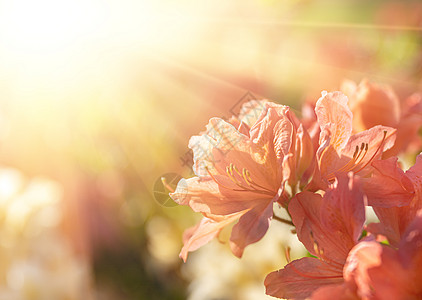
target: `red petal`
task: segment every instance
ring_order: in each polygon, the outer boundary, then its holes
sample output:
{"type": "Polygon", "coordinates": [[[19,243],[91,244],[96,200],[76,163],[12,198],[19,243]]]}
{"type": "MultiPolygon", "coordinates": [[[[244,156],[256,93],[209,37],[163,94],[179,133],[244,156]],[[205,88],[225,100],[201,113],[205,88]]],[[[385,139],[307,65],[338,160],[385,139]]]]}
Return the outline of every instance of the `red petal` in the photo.
{"type": "Polygon", "coordinates": [[[261,205],[257,206],[246,213],[240,218],[238,223],[233,227],[232,232],[230,239],[230,244],[232,251],[237,257],[241,257],[243,253],[245,247],[260,240],[264,236],[268,229],[273,213],[273,201],[271,201],[265,205],[261,205]]]}
{"type": "Polygon", "coordinates": [[[331,188],[327,190],[323,198],[323,203],[321,207],[321,217],[322,223],[328,232],[339,233],[337,243],[341,245],[346,253],[357,243],[362,232],[365,219],[364,195],[361,189],[361,184],[357,177],[353,177],[353,175],[349,173],[349,177],[345,176],[339,177],[331,188]]]}
{"type": "Polygon", "coordinates": [[[412,183],[410,180],[399,167],[397,162],[398,158],[394,157],[386,160],[373,161],[372,166],[377,170],[371,178],[364,180],[364,189],[367,196],[369,205],[379,207],[388,207],[408,205],[414,196],[414,188],[412,183]]]}
{"type": "Polygon", "coordinates": [[[337,284],[335,285],[331,285],[324,287],[322,287],[315,291],[312,295],[310,299],[313,300],[324,300],[328,299],[345,300],[359,300],[360,298],[356,293],[356,292],[352,290],[345,284],[337,284]]]}
{"type": "Polygon", "coordinates": [[[270,273],[266,278],[264,283],[266,287],[266,293],[269,295],[280,298],[285,298],[304,299],[309,296],[317,289],[321,287],[333,284],[338,284],[343,282],[342,270],[331,266],[321,260],[313,258],[306,257],[301,259],[293,261],[280,270],[270,273]]]}
{"type": "Polygon", "coordinates": [[[295,224],[298,237],[311,254],[342,265],[345,261],[350,249],[356,244],[357,240],[361,233],[365,219],[364,208],[364,198],[362,193],[359,189],[359,185],[354,179],[350,179],[346,178],[340,178],[336,186],[327,191],[323,198],[318,194],[307,192],[303,192],[296,195],[291,201],[289,205],[289,211],[295,224]]]}

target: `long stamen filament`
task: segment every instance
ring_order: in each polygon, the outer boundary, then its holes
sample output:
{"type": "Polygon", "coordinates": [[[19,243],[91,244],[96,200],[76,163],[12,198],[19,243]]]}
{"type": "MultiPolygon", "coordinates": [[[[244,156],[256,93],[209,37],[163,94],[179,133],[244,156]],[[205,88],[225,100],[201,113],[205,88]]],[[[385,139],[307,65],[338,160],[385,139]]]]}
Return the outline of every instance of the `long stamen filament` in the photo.
{"type": "Polygon", "coordinates": [[[248,180],[247,175],[246,176],[247,169],[243,168],[242,173],[244,181],[249,185],[247,186],[251,186],[251,184],[248,180]]]}
{"type": "MultiPolygon", "coordinates": [[[[356,146],[356,148],[352,159],[342,167],[338,170],[336,171],[338,172],[342,172],[344,170],[348,170],[351,166],[355,164],[356,161],[359,157],[362,151],[359,151],[359,146],[356,146]]],[[[334,174],[331,175],[334,176],[334,174]]]]}
{"type": "Polygon", "coordinates": [[[251,177],[249,171],[248,172],[247,168],[245,172],[248,178],[248,181],[252,184],[250,185],[254,185],[260,188],[269,192],[274,192],[269,189],[256,183],[251,177]]]}
{"type": "Polygon", "coordinates": [[[361,154],[364,147],[364,143],[363,142],[360,148],[359,147],[357,144],[352,158],[352,159],[349,160],[344,166],[327,176],[329,182],[330,181],[335,179],[335,173],[340,173],[349,170],[355,166],[356,160],[358,160],[361,154]]]}
{"type": "Polygon", "coordinates": [[[355,173],[356,173],[360,171],[366,167],[375,157],[379,151],[382,147],[386,138],[387,132],[388,131],[384,131],[384,134],[379,146],[371,158],[370,158],[366,164],[362,166],[359,170],[355,171],[355,173]]]}
{"type": "Polygon", "coordinates": [[[241,186],[240,182],[237,180],[233,174],[232,169],[230,164],[230,167],[226,167],[226,172],[230,179],[231,180],[236,184],[236,185],[241,186]]]}
{"type": "Polygon", "coordinates": [[[372,156],[364,165],[360,167],[359,166],[364,160],[368,152],[369,148],[369,144],[367,143],[362,143],[359,150],[359,146],[356,146],[352,159],[342,167],[331,174],[327,176],[329,182],[335,178],[335,173],[345,172],[349,171],[353,171],[357,173],[363,169],[373,160],[380,150],[386,138],[387,132],[388,131],[384,131],[384,133],[383,137],[379,146],[375,152],[372,156]],[[359,167],[357,171],[356,169],[359,167]]]}
{"type": "Polygon", "coordinates": [[[291,261],[291,257],[290,253],[291,249],[288,245],[286,248],[285,246],[285,256],[287,263],[290,263],[291,261]]]}
{"type": "Polygon", "coordinates": [[[235,172],[241,177],[242,177],[242,174],[237,170],[236,166],[231,163],[230,165],[235,172]]]}
{"type": "Polygon", "coordinates": [[[232,187],[228,187],[219,182],[215,177],[209,170],[207,166],[205,168],[208,174],[212,179],[215,182],[219,185],[227,189],[234,190],[232,191],[250,192],[272,196],[276,193],[267,188],[261,186],[255,183],[251,178],[250,174],[248,170],[244,168],[242,169],[242,173],[240,173],[234,164],[230,163],[230,165],[226,167],[226,173],[230,180],[241,189],[233,189],[232,187]],[[236,176],[234,173],[235,172],[238,174],[248,186],[245,186],[236,176]],[[257,189],[255,186],[259,187],[261,189],[257,189]]]}
{"type": "Polygon", "coordinates": [[[362,143],[362,147],[364,145],[365,147],[362,158],[361,156],[360,158],[356,163],[355,165],[351,170],[356,167],[362,162],[368,151],[369,146],[368,143],[362,143]]]}
{"type": "Polygon", "coordinates": [[[232,189],[224,185],[217,181],[215,177],[212,175],[207,166],[205,168],[208,174],[212,179],[215,182],[220,186],[221,186],[227,189],[232,189]]]}

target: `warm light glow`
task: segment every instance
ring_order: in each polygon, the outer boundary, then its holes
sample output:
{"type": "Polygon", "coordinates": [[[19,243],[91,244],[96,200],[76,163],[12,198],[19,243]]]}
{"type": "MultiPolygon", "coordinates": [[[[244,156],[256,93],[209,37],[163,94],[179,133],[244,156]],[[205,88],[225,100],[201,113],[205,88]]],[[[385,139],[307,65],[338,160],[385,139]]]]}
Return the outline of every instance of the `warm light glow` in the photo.
{"type": "Polygon", "coordinates": [[[107,81],[112,81],[116,87],[124,74],[126,61],[132,57],[138,58],[146,51],[159,47],[165,49],[172,41],[178,43],[184,35],[175,35],[174,31],[185,25],[174,5],[161,1],[157,3],[149,1],[110,1],[106,2],[95,0],[56,1],[52,0],[33,1],[29,0],[19,0],[0,3],[0,62],[2,66],[1,75],[10,81],[9,87],[15,92],[18,100],[28,102],[24,98],[30,96],[31,101],[41,98],[46,99],[46,90],[49,94],[48,97],[57,100],[64,97],[81,98],[76,95],[102,90],[103,85],[110,86],[107,81]]]}
{"type": "Polygon", "coordinates": [[[100,27],[104,12],[99,2],[78,0],[74,1],[64,1],[44,0],[38,1],[21,0],[4,3],[2,6],[1,21],[1,34],[3,45],[6,49],[27,55],[34,53],[46,52],[50,54],[55,51],[61,51],[75,43],[82,42],[83,39],[99,33],[100,27]]]}

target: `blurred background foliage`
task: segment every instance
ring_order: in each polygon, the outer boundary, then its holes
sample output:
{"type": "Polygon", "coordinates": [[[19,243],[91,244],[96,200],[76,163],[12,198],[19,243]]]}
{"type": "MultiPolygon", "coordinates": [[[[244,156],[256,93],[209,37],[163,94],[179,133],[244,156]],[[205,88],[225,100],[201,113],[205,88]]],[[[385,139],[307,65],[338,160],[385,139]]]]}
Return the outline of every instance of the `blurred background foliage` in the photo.
{"type": "MultiPolygon", "coordinates": [[[[244,259],[240,261],[228,253],[227,246],[215,242],[192,254],[185,266],[178,257],[183,230],[194,224],[198,217],[188,208],[165,204],[154,198],[154,185],[166,172],[192,177],[187,145],[189,137],[202,131],[209,118],[214,116],[227,117],[236,112],[247,95],[291,105],[300,116],[300,104],[307,99],[317,99],[322,90],[338,90],[342,80],[348,78],[358,82],[364,78],[392,85],[401,99],[421,89],[422,59],[421,43],[422,5],[421,1],[379,1],[273,0],[221,1],[166,0],[154,1],[115,0],[37,1],[19,0],[11,2],[0,0],[0,162],[4,170],[14,170],[30,181],[41,176],[59,186],[60,194],[35,196],[54,199],[60,216],[52,226],[59,240],[48,240],[54,245],[65,244],[67,258],[60,252],[58,260],[65,260],[79,271],[74,279],[59,284],[54,299],[225,299],[266,299],[262,283],[265,274],[285,264],[283,246],[291,245],[293,258],[304,254],[286,227],[277,224],[263,241],[246,250],[244,259]]],[[[7,245],[9,253],[19,252],[20,269],[6,265],[4,279],[0,284],[0,291],[26,291],[23,279],[33,273],[36,279],[27,292],[15,299],[47,299],[43,291],[50,287],[40,284],[49,265],[42,255],[31,255],[25,244],[44,245],[44,240],[15,233],[7,245]]],[[[2,196],[4,214],[9,213],[9,207],[26,188],[20,188],[2,196]]],[[[5,171],[5,179],[0,179],[0,185],[10,189],[12,175],[5,171]]],[[[19,225],[4,221],[7,228],[19,225]]],[[[0,262],[8,256],[0,251],[0,262]]],[[[26,204],[24,212],[35,210],[26,204]]],[[[37,234],[44,234],[44,224],[37,234]]],[[[31,214],[25,213],[26,223],[31,214]]]]}

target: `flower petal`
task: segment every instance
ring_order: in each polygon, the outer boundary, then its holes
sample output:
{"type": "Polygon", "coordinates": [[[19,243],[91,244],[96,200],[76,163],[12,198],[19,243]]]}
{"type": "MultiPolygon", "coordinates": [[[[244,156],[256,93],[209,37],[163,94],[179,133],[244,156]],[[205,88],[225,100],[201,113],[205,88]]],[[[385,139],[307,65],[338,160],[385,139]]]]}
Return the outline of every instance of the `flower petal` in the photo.
{"type": "Polygon", "coordinates": [[[377,207],[384,207],[403,206],[408,205],[414,196],[414,188],[412,183],[398,165],[396,156],[386,160],[373,161],[372,165],[376,171],[372,177],[364,180],[364,191],[367,196],[369,205],[377,207]]]}
{"type": "Polygon", "coordinates": [[[315,291],[312,295],[310,299],[313,300],[324,300],[328,299],[347,300],[360,300],[361,298],[357,295],[355,291],[351,290],[346,284],[335,284],[331,285],[330,285],[322,287],[315,291]]]}
{"type": "Polygon", "coordinates": [[[408,204],[400,207],[393,207],[389,208],[379,207],[374,207],[374,210],[378,217],[384,229],[383,235],[387,237],[391,245],[397,246],[404,232],[416,216],[418,210],[422,208],[422,181],[421,177],[422,171],[422,155],[418,155],[415,165],[410,168],[404,175],[409,178],[413,185],[415,191],[414,196],[408,204]]]}
{"type": "MultiPolygon", "coordinates": [[[[352,158],[356,149],[362,147],[362,145],[368,145],[368,150],[364,150],[363,154],[359,158],[359,163],[357,167],[352,170],[356,173],[366,167],[370,168],[370,162],[379,159],[384,151],[391,148],[394,145],[396,129],[390,127],[382,126],[376,126],[369,129],[359,133],[352,135],[344,148],[342,152],[342,157],[352,158]]],[[[364,173],[368,172],[362,171],[364,173]]]]}
{"type": "Polygon", "coordinates": [[[316,104],[315,110],[321,130],[320,145],[322,145],[329,135],[331,145],[335,151],[339,152],[346,144],[352,132],[352,114],[347,105],[348,99],[342,92],[335,92],[329,93],[323,92],[316,104]]]}
{"type": "Polygon", "coordinates": [[[360,296],[365,299],[371,298],[372,299],[410,299],[404,296],[408,278],[406,272],[399,263],[397,253],[392,248],[386,247],[374,241],[364,241],[360,243],[351,251],[344,269],[344,276],[346,281],[354,281],[357,285],[360,296]]]}
{"type": "Polygon", "coordinates": [[[351,174],[348,176],[342,176],[337,179],[330,189],[328,189],[323,197],[323,203],[321,207],[321,218],[323,226],[329,231],[336,233],[340,232],[338,243],[346,247],[345,249],[348,253],[352,247],[357,243],[362,232],[365,219],[365,213],[364,196],[359,179],[351,174]]]}
{"type": "Polygon", "coordinates": [[[370,128],[377,125],[380,125],[396,127],[401,115],[400,108],[400,101],[390,86],[374,84],[365,79],[357,86],[357,87],[352,94],[350,87],[347,94],[350,100],[350,107],[353,114],[353,127],[355,131],[359,132],[370,128]]]}
{"type": "MultiPolygon", "coordinates": [[[[217,184],[210,176],[204,177],[195,177],[187,179],[182,179],[178,184],[175,192],[170,194],[170,196],[174,201],[180,205],[189,205],[195,212],[208,213],[219,215],[225,215],[235,213],[246,209],[250,209],[260,203],[263,195],[249,192],[243,192],[242,194],[245,198],[239,197],[239,192],[234,190],[237,186],[232,182],[223,176],[215,175],[215,177],[221,185],[217,184]],[[231,188],[224,188],[220,186],[223,185],[231,188]]],[[[265,199],[271,198],[265,195],[265,199]]]]}
{"type": "Polygon", "coordinates": [[[240,217],[239,222],[233,227],[232,232],[230,239],[230,244],[232,251],[237,257],[241,257],[243,253],[245,247],[260,240],[264,236],[268,229],[273,213],[273,201],[269,201],[268,203],[264,203],[260,205],[253,208],[240,217]]]}
{"type": "Polygon", "coordinates": [[[321,287],[334,284],[341,284],[343,281],[342,268],[335,268],[324,262],[318,259],[306,257],[301,259],[293,261],[285,266],[283,269],[268,274],[264,283],[266,287],[266,294],[274,297],[292,299],[304,299],[308,297],[316,290],[321,287]]]}
{"type": "Polygon", "coordinates": [[[216,170],[219,166],[219,157],[216,157],[216,154],[223,154],[218,156],[224,156],[225,153],[233,149],[250,154],[250,144],[249,139],[246,135],[242,134],[231,124],[219,118],[212,118],[207,125],[205,133],[199,136],[192,136],[189,142],[189,148],[192,148],[194,163],[193,170],[197,176],[207,176],[210,172],[213,174],[224,172],[225,165],[222,166],[222,169],[216,170]]]}
{"type": "Polygon", "coordinates": [[[394,146],[391,149],[387,150],[383,156],[388,157],[394,156],[409,149],[413,149],[414,148],[419,149],[418,145],[420,142],[420,140],[418,132],[422,126],[422,114],[410,114],[412,115],[402,117],[402,118],[397,126],[396,139],[394,146]],[[412,144],[416,144],[416,146],[410,147],[412,144]]]}
{"type": "Polygon", "coordinates": [[[238,213],[227,217],[221,218],[220,221],[217,221],[204,217],[197,225],[186,230],[183,237],[184,245],[179,255],[180,259],[181,257],[186,263],[188,253],[196,250],[204,245],[210,241],[219,234],[219,233],[224,227],[237,220],[243,213],[238,213]]]}
{"type": "Polygon", "coordinates": [[[289,118],[290,115],[288,106],[279,105],[272,103],[265,103],[265,109],[256,123],[251,127],[250,134],[251,139],[256,147],[263,148],[269,147],[274,149],[275,159],[281,164],[284,157],[289,151],[292,141],[293,124],[289,118]]]}
{"type": "Polygon", "coordinates": [[[311,254],[337,264],[344,264],[349,251],[356,243],[359,236],[360,236],[365,218],[364,209],[364,199],[363,194],[359,189],[359,185],[356,179],[340,178],[337,184],[330,188],[322,198],[319,194],[310,193],[306,191],[298,194],[292,199],[289,205],[289,210],[298,235],[299,239],[311,254]]]}
{"type": "Polygon", "coordinates": [[[405,268],[409,270],[412,269],[415,271],[414,278],[422,278],[422,210],[419,210],[415,218],[410,224],[403,235],[399,245],[399,251],[398,251],[401,262],[405,268]]]}
{"type": "Polygon", "coordinates": [[[255,124],[265,109],[265,104],[269,101],[265,100],[251,100],[251,101],[244,103],[241,108],[238,116],[237,119],[241,122],[245,124],[249,127],[250,127],[255,124]]]}

